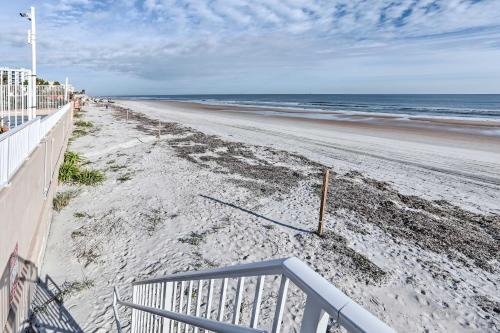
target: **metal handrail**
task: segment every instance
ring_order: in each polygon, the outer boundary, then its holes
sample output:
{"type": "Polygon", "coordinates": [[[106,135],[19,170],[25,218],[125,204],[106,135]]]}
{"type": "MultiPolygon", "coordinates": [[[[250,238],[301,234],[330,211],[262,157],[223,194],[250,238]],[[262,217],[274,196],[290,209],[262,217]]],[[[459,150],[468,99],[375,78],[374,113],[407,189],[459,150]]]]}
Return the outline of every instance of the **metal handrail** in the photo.
{"type": "Polygon", "coordinates": [[[70,109],[71,111],[71,103],[66,103],[66,104],[57,109],[56,111],[52,113],[41,119],[40,137],[43,138],[54,126],[70,109]]]}
{"type": "MultiPolygon", "coordinates": [[[[395,332],[395,331],[358,304],[297,258],[278,259],[256,263],[238,265],[201,271],[179,273],[159,278],[155,278],[132,282],[133,288],[142,288],[149,285],[160,284],[165,285],[180,282],[235,278],[243,279],[247,277],[262,277],[266,275],[282,275],[282,279],[274,324],[278,323],[276,327],[273,326],[273,332],[278,331],[283,311],[283,306],[289,279],[306,294],[307,300],[301,332],[321,332],[328,322],[328,317],[351,332],[395,332]]],[[[184,320],[202,320],[202,318],[177,313],[125,302],[119,303],[143,311],[156,314],[157,311],[162,316],[176,320],[175,316],[184,320]]],[[[225,324],[221,322],[214,322],[218,325],[225,324]]],[[[223,332],[219,329],[210,329],[219,332],[223,332]]]]}
{"type": "Polygon", "coordinates": [[[204,318],[181,314],[176,312],[168,311],[146,306],[139,305],[127,302],[121,300],[118,291],[116,287],[114,287],[114,304],[115,318],[117,318],[118,330],[121,333],[121,328],[119,324],[119,318],[117,312],[116,304],[124,306],[141,311],[147,312],[161,317],[173,320],[207,330],[216,332],[227,333],[267,333],[267,331],[240,326],[216,321],[204,318]]]}
{"type": "Polygon", "coordinates": [[[41,117],[37,117],[24,123],[11,129],[8,131],[0,134],[0,141],[2,141],[10,136],[11,136],[27,127],[41,119],[41,117]]]}
{"type": "Polygon", "coordinates": [[[220,268],[210,269],[199,271],[187,272],[183,272],[165,276],[160,278],[155,278],[136,281],[132,282],[132,285],[138,285],[154,283],[186,281],[191,280],[205,280],[209,279],[232,278],[263,275],[282,274],[282,266],[285,261],[292,258],[286,258],[284,259],[277,259],[255,263],[237,265],[220,268]]]}

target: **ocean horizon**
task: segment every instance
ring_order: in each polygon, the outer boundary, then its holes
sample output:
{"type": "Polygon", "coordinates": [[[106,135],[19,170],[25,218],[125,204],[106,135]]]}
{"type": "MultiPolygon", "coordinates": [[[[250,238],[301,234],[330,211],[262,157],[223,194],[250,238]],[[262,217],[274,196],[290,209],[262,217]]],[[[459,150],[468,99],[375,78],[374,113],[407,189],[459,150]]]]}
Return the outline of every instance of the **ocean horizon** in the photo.
{"type": "Polygon", "coordinates": [[[192,95],[135,95],[101,96],[105,98],[143,100],[141,99],[192,102],[215,105],[223,105],[246,106],[260,108],[270,108],[289,109],[291,114],[295,113],[300,110],[311,111],[309,115],[302,113],[301,116],[325,119],[334,117],[340,114],[379,114],[396,115],[401,117],[410,116],[449,118],[488,120],[500,120],[500,94],[194,94],[192,95]]]}

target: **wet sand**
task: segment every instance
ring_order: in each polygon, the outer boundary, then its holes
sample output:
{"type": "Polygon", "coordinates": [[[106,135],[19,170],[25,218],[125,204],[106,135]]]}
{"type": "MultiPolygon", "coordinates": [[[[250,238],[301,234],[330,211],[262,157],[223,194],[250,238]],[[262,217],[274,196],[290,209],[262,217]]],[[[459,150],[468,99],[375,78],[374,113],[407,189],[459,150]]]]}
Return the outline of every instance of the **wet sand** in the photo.
{"type": "Polygon", "coordinates": [[[305,125],[310,124],[345,128],[355,131],[359,129],[368,134],[376,134],[389,137],[405,136],[401,139],[409,139],[410,135],[418,141],[438,139],[450,142],[457,142],[457,145],[468,146],[478,149],[484,149],[488,151],[500,152],[500,121],[490,120],[444,118],[415,116],[404,117],[399,115],[379,114],[351,114],[305,110],[300,110],[276,108],[268,108],[244,106],[214,105],[190,102],[165,101],[161,100],[143,100],[142,103],[149,103],[182,110],[186,112],[204,112],[234,114],[236,116],[260,117],[264,122],[267,117],[284,121],[294,121],[305,125]],[[333,116],[333,119],[313,119],[315,115],[333,116]],[[475,143],[481,143],[474,147],[470,145],[475,143]]]}

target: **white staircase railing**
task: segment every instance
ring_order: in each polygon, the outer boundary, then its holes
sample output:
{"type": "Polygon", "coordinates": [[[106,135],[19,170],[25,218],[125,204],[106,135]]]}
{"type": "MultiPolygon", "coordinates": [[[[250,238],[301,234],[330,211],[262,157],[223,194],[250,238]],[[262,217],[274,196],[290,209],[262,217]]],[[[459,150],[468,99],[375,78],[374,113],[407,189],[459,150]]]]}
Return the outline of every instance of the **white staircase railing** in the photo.
{"type": "Polygon", "coordinates": [[[288,258],[200,271],[180,273],[163,277],[132,282],[132,302],[123,301],[115,286],[113,300],[113,305],[118,331],[123,332],[119,314],[119,305],[131,309],[131,332],[163,333],[184,332],[190,331],[189,326],[193,327],[192,332],[196,333],[200,330],[218,332],[268,332],[258,328],[265,276],[280,276],[280,283],[275,306],[271,332],[279,332],[282,324],[288,287],[290,281],[305,293],[306,301],[300,329],[300,333],[325,333],[330,319],[350,332],[393,332],[395,331],[355,302],[298,259],[288,258]],[[252,309],[249,324],[245,326],[240,323],[245,282],[245,278],[256,278],[255,292],[253,296],[252,309]],[[231,323],[224,322],[224,313],[227,306],[226,302],[228,279],[237,279],[237,286],[232,304],[232,318],[231,323]],[[221,280],[218,292],[218,311],[213,310],[215,280],[221,280]],[[204,310],[202,314],[202,300],[204,310]],[[198,286],[193,288],[195,282],[198,286]]]}

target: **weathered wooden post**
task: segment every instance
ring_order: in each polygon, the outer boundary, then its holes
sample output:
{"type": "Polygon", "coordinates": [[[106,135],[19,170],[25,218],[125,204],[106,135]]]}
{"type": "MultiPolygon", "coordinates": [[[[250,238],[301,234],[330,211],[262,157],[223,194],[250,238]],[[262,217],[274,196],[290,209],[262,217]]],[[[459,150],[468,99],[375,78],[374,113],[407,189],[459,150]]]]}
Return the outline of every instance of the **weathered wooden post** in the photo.
{"type": "Polygon", "coordinates": [[[128,124],[129,118],[129,111],[127,108],[126,113],[126,121],[128,124]]]}
{"type": "Polygon", "coordinates": [[[161,122],[159,119],[158,124],[158,132],[157,139],[160,140],[161,130],[161,122]]]}
{"type": "Polygon", "coordinates": [[[327,202],[327,197],[329,181],[329,175],[330,171],[329,169],[325,169],[323,173],[323,181],[321,197],[320,208],[319,219],[318,230],[317,232],[319,236],[323,236],[324,226],[324,214],[326,207],[327,202]]]}

